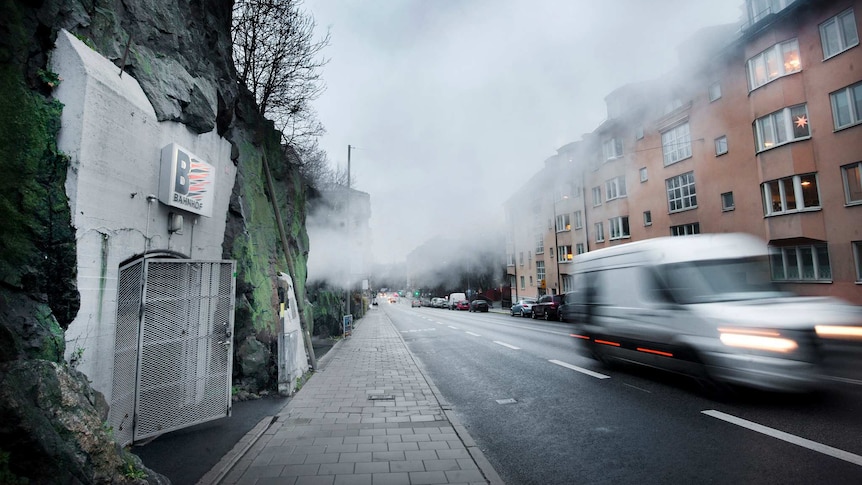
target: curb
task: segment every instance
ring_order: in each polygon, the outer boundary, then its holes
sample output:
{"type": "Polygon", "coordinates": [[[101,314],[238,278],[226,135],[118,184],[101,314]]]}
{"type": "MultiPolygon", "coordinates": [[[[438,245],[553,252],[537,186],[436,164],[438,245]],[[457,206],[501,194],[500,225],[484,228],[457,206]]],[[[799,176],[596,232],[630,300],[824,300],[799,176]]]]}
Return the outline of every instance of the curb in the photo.
{"type": "MultiPolygon", "coordinates": [[[[398,332],[398,336],[434,396],[438,403],[438,405],[462,442],[475,463],[490,485],[504,485],[504,482],[473,439],[469,434],[465,426],[462,425],[451,409],[451,405],[443,398],[441,393],[434,383],[429,379],[428,374],[424,366],[409,349],[400,332],[398,332]]],[[[388,314],[383,313],[389,324],[393,325],[391,320],[388,314]]]]}

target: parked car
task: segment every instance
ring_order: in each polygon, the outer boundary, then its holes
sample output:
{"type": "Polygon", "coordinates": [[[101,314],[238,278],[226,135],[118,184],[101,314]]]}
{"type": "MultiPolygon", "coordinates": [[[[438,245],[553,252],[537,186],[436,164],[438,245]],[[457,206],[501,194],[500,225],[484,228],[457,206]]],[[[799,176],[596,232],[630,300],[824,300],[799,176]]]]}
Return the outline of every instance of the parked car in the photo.
{"type": "Polygon", "coordinates": [[[451,293],[448,297],[448,309],[452,310],[456,309],[457,303],[462,300],[466,300],[466,294],[462,292],[458,293],[451,293]]]}
{"type": "Polygon", "coordinates": [[[510,311],[510,316],[516,316],[527,317],[532,314],[532,307],[538,300],[534,298],[521,298],[515,304],[511,306],[510,311]]]}
{"type": "Polygon", "coordinates": [[[422,306],[420,300],[415,300],[415,299],[411,301],[411,307],[420,307],[422,306]]]}
{"type": "Polygon", "coordinates": [[[577,292],[569,292],[564,295],[564,301],[559,310],[559,320],[568,323],[575,323],[580,315],[584,314],[582,305],[579,305],[579,299],[582,300],[577,292]]]}
{"type": "Polygon", "coordinates": [[[563,303],[563,295],[544,295],[538,299],[537,303],[532,307],[532,319],[559,320],[559,308],[563,303]]]}
{"type": "Polygon", "coordinates": [[[747,234],[711,234],[649,239],[589,252],[575,257],[574,285],[578,290],[573,297],[576,312],[574,336],[587,354],[602,362],[619,361],[646,365],[692,376],[706,382],[738,385],[776,391],[805,391],[817,389],[828,378],[859,378],[862,367],[862,352],[858,339],[862,332],[862,309],[837,299],[821,297],[801,297],[784,291],[772,283],[766,242],[747,234]]]}
{"type": "Polygon", "coordinates": [[[470,302],[469,311],[472,312],[489,312],[489,306],[488,302],[482,299],[476,299],[470,302]]]}
{"type": "Polygon", "coordinates": [[[434,308],[445,308],[447,300],[444,298],[439,297],[435,297],[431,299],[431,307],[434,308]]]}
{"type": "Polygon", "coordinates": [[[469,310],[470,306],[470,305],[469,301],[465,300],[460,300],[456,302],[454,310],[469,310]]]}

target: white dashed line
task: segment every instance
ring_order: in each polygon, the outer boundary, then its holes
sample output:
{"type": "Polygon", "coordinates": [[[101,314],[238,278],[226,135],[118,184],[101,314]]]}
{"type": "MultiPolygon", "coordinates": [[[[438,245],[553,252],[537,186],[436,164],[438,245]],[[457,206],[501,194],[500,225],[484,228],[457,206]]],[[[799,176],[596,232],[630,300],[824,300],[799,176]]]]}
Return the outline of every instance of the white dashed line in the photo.
{"type": "Polygon", "coordinates": [[[608,379],[611,377],[606,375],[592,371],[588,369],[583,368],[557,360],[549,360],[549,362],[584,374],[600,379],[608,379]]]}
{"type": "Polygon", "coordinates": [[[458,327],[452,326],[448,326],[448,328],[454,329],[458,329],[458,327]]]}
{"type": "Polygon", "coordinates": [[[787,433],[715,410],[705,410],[701,413],[763,434],[815,451],[849,462],[862,467],[862,456],[858,455],[826,445],[787,433]]]}
{"type": "Polygon", "coordinates": [[[495,343],[502,346],[515,350],[520,350],[520,348],[503,342],[497,341],[492,341],[495,343]]]}
{"type": "Polygon", "coordinates": [[[482,335],[471,332],[468,331],[466,332],[465,333],[472,336],[480,337],[482,335]]]}

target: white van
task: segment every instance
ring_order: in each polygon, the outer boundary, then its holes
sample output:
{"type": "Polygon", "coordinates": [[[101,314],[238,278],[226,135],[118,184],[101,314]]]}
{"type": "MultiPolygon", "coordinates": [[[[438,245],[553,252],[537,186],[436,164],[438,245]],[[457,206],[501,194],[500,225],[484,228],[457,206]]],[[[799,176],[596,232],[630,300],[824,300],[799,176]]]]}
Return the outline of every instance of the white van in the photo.
{"type": "Polygon", "coordinates": [[[730,383],[769,390],[802,391],[816,389],[827,375],[858,369],[862,347],[862,312],[860,308],[836,299],[817,297],[801,297],[781,291],[771,282],[766,242],[747,234],[712,234],[678,237],[664,237],[624,244],[579,255],[574,258],[576,292],[566,298],[568,312],[576,326],[575,336],[591,356],[603,362],[622,361],[646,365],[691,375],[707,381],[730,383]],[[841,349],[840,367],[829,364],[838,363],[829,349],[841,349]]]}
{"type": "Polygon", "coordinates": [[[448,298],[448,305],[447,305],[450,310],[454,310],[457,303],[463,300],[467,300],[466,294],[462,292],[463,293],[451,293],[448,298]]]}

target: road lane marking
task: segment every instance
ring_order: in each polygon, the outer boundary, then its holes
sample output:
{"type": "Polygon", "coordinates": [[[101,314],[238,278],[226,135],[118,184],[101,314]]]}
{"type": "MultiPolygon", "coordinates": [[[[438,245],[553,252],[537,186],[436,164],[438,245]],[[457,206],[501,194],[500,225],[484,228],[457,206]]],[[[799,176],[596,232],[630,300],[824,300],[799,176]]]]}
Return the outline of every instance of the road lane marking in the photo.
{"type": "Polygon", "coordinates": [[[623,385],[639,390],[648,393],[652,393],[652,391],[647,390],[630,384],[624,383],[623,384],[623,385]]]}
{"type": "Polygon", "coordinates": [[[849,462],[862,467],[862,456],[858,455],[810,440],[803,438],[743,419],[715,410],[705,410],[701,413],[772,437],[849,462]]]}
{"type": "Polygon", "coordinates": [[[520,350],[520,348],[503,342],[497,341],[493,341],[493,343],[515,350],[520,350]]]}
{"type": "Polygon", "coordinates": [[[611,377],[606,375],[599,373],[580,367],[557,360],[549,360],[549,362],[584,374],[600,379],[608,379],[611,377]]]}
{"type": "Polygon", "coordinates": [[[448,326],[448,328],[454,329],[458,329],[458,327],[453,326],[449,325],[451,326],[448,326]]]}
{"type": "Polygon", "coordinates": [[[468,335],[477,336],[475,337],[479,337],[482,335],[478,334],[472,332],[466,331],[468,332],[464,332],[467,333],[468,335]]]}

